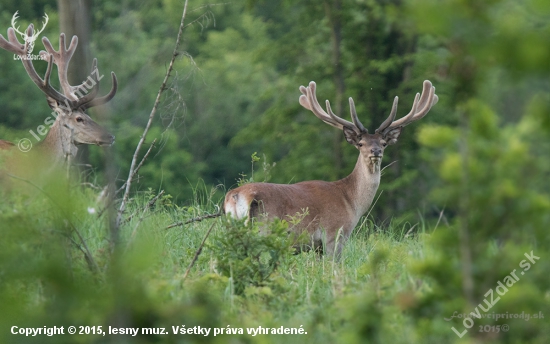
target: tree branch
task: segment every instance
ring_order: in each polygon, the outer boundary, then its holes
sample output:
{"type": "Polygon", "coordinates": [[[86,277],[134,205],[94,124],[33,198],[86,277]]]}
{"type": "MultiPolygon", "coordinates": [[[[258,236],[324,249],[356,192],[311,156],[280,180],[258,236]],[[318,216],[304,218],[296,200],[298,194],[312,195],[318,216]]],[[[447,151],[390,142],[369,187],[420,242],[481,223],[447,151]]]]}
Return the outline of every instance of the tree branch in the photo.
{"type": "Polygon", "coordinates": [[[193,260],[192,261],[188,267],[183,277],[183,279],[186,279],[192,267],[193,267],[199,256],[202,251],[203,247],[215,224],[215,221],[210,227],[207,232],[200,245],[194,256],[193,260]]]}
{"type": "Polygon", "coordinates": [[[169,225],[169,226],[165,228],[168,229],[186,224],[192,223],[195,222],[199,222],[205,219],[214,218],[221,216],[222,214],[223,213],[219,212],[214,214],[209,214],[193,218],[186,221],[182,221],[169,225]]]}
{"type": "MultiPolygon", "coordinates": [[[[151,144],[149,148],[138,165],[134,170],[129,179],[132,180],[144,163],[151,151],[155,144],[157,140],[156,137],[151,144]]],[[[127,181],[116,191],[114,196],[118,195],[118,193],[124,189],[128,182],[127,181]]]]}
{"type": "Polygon", "coordinates": [[[126,182],[126,187],[119,210],[118,209],[115,225],[117,231],[122,221],[122,217],[125,210],[128,200],[138,154],[144,142],[156,113],[162,94],[166,88],[166,85],[172,71],[176,58],[179,54],[178,51],[184,27],[184,24],[187,12],[188,0],[185,1],[179,29],[174,49],[170,63],[161,86],[158,92],[154,105],[150,114],[149,119],[136,148],[134,155],[133,155],[128,178],[126,182]]]}

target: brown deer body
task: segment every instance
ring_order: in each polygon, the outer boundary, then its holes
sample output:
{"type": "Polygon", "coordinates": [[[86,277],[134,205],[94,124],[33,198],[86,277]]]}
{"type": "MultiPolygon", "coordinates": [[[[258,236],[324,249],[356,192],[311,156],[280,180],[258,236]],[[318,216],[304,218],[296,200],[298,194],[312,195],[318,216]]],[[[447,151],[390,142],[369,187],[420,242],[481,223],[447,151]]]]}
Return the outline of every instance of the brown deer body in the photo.
{"type": "Polygon", "coordinates": [[[429,81],[424,81],[422,96],[416,95],[411,113],[394,122],[397,109],[397,96],[395,100],[390,115],[373,134],[368,133],[357,117],[353,100],[349,98],[352,122],[341,119],[332,112],[329,102],[326,102],[327,112],[324,111],[317,101],[315,93],[316,84],[312,81],[308,87],[300,86],[302,94],[299,103],[327,124],[343,130],[346,140],[359,150],[359,156],[353,172],[343,179],[334,182],[318,181],[308,181],[292,184],[250,183],[230,191],[226,195],[224,205],[225,213],[236,218],[252,218],[263,217],[269,220],[276,218],[287,220],[302,213],[303,219],[295,226],[290,229],[297,234],[307,231],[312,241],[313,249],[323,249],[328,254],[340,255],[343,246],[360,219],[371,206],[380,182],[380,166],[385,146],[396,143],[403,127],[408,124],[425,116],[438,99],[435,93],[435,89],[429,81]]]}
{"type": "MultiPolygon", "coordinates": [[[[79,145],[83,144],[104,145],[111,145],[114,141],[114,136],[90,118],[85,112],[90,107],[104,104],[113,98],[117,90],[117,82],[115,74],[111,73],[113,86],[108,94],[98,98],[99,78],[97,68],[97,62],[95,58],[92,65],[92,72],[89,78],[81,84],[76,86],[71,86],[68,81],[67,72],[69,62],[78,44],[78,38],[73,36],[69,48],[65,47],[65,36],[61,33],[59,51],[55,50],[46,36],[42,40],[47,51],[41,51],[40,56],[49,63],[43,79],[38,75],[29,56],[30,42],[20,43],[17,38],[13,28],[8,28],[8,41],[0,34],[0,47],[19,56],[28,75],[46,96],[49,106],[55,113],[56,118],[53,122],[47,135],[38,145],[39,154],[43,154],[51,165],[55,166],[65,162],[71,162],[76,155],[79,145]],[[57,66],[59,79],[63,93],[59,92],[50,85],[50,77],[54,62],[57,66]]],[[[14,145],[8,141],[0,140],[0,149],[8,149],[13,150],[14,145]]],[[[33,36],[33,26],[31,23],[26,31],[28,38],[33,36]]]]}

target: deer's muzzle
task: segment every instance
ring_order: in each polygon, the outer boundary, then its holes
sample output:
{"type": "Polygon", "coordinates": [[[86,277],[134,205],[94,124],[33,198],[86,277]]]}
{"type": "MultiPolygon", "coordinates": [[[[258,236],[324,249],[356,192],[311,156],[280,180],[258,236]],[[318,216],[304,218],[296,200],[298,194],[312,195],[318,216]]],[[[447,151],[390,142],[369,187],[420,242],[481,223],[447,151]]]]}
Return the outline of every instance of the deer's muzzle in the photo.
{"type": "Polygon", "coordinates": [[[115,140],[115,136],[110,134],[106,135],[96,142],[96,145],[101,146],[109,146],[113,144],[115,140]]]}

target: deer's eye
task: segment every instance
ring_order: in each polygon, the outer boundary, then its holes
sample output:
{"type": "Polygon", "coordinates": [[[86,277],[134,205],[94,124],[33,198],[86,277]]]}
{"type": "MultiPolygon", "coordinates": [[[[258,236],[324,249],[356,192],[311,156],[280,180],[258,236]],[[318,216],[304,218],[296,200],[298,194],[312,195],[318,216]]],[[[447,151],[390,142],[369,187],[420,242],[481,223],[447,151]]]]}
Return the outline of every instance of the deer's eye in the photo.
{"type": "Polygon", "coordinates": [[[364,145],[362,143],[358,143],[357,146],[357,147],[361,147],[364,145]]]}
{"type": "Polygon", "coordinates": [[[387,146],[387,142],[385,141],[383,141],[381,142],[382,146],[386,147],[387,146]]]}
{"type": "Polygon", "coordinates": [[[76,120],[79,124],[80,123],[84,121],[85,120],[81,117],[77,117],[76,120]]]}

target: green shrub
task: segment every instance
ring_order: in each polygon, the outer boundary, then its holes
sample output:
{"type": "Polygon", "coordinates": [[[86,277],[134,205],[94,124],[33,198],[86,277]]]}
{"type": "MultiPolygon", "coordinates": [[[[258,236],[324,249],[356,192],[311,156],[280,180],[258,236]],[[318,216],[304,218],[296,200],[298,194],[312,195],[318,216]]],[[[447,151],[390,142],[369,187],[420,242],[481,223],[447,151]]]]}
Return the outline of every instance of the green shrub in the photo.
{"type": "Polygon", "coordinates": [[[279,265],[281,261],[292,254],[294,250],[292,247],[293,237],[288,235],[288,225],[287,221],[276,220],[267,225],[253,221],[249,224],[236,220],[228,218],[224,228],[215,234],[210,246],[217,260],[217,270],[223,275],[231,278],[234,294],[242,294],[247,286],[267,286],[272,282],[270,278],[279,265]]]}

